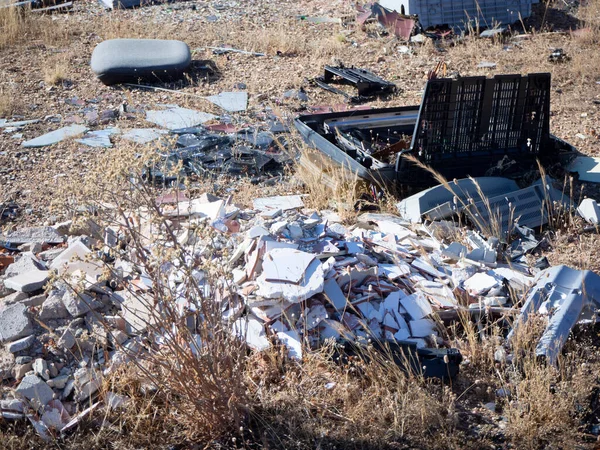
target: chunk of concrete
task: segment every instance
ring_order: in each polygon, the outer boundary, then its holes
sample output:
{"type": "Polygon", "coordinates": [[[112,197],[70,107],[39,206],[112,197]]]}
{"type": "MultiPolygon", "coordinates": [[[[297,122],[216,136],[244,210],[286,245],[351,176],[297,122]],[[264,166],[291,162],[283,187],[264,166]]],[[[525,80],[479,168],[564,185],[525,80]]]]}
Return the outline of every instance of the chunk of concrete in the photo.
{"type": "Polygon", "coordinates": [[[18,303],[14,305],[0,307],[0,343],[11,342],[23,337],[33,334],[33,327],[26,306],[18,303]]]}
{"type": "Polygon", "coordinates": [[[36,375],[29,375],[24,377],[20,384],[16,389],[16,392],[29,400],[36,409],[42,408],[53,399],[54,393],[52,389],[47,384],[47,383],[36,375]]]}
{"type": "Polygon", "coordinates": [[[32,368],[35,374],[36,375],[47,381],[50,377],[50,373],[48,367],[47,361],[42,358],[38,358],[33,361],[33,363],[32,368]]]}
{"type": "Polygon", "coordinates": [[[53,290],[47,298],[42,305],[39,315],[39,317],[42,321],[69,318],[70,315],[65,306],[62,300],[63,294],[64,296],[64,291],[53,290]]]}
{"type": "Polygon", "coordinates": [[[16,363],[14,354],[13,354],[6,349],[0,347],[0,381],[11,378],[13,375],[13,371],[16,363]]]}
{"type": "Polygon", "coordinates": [[[99,309],[103,306],[103,304],[90,295],[83,292],[79,293],[75,292],[70,288],[68,288],[62,298],[62,301],[66,309],[72,317],[79,317],[84,315],[91,311],[99,309]]]}
{"type": "Polygon", "coordinates": [[[35,335],[31,335],[24,338],[11,342],[6,345],[7,350],[12,353],[16,353],[25,350],[31,346],[35,340],[35,335]]]}
{"type": "Polygon", "coordinates": [[[27,148],[49,146],[69,138],[77,136],[88,130],[84,125],[72,125],[70,126],[64,127],[25,142],[22,145],[27,148]]]}
{"type": "Polygon", "coordinates": [[[26,252],[21,254],[15,261],[6,268],[4,275],[8,278],[19,275],[26,272],[34,270],[42,270],[46,267],[31,253],[26,252]]]}
{"type": "Polygon", "coordinates": [[[53,227],[48,226],[24,228],[12,232],[5,236],[2,240],[11,245],[15,246],[27,243],[54,244],[60,244],[64,242],[64,237],[57,232],[53,227]]]}
{"type": "Polygon", "coordinates": [[[46,283],[49,277],[49,272],[40,270],[32,270],[13,277],[9,278],[4,281],[4,285],[8,288],[16,291],[28,293],[29,292],[33,292],[42,289],[46,283]]]}
{"type": "Polygon", "coordinates": [[[92,252],[82,241],[78,240],[71,243],[67,249],[54,259],[50,265],[50,269],[56,270],[59,275],[68,274],[72,274],[76,272],[85,273],[85,277],[88,282],[94,284],[101,275],[103,270],[103,266],[101,262],[88,259],[92,252]]]}
{"type": "Polygon", "coordinates": [[[27,294],[22,292],[14,292],[14,293],[0,299],[1,303],[6,306],[15,304],[21,302],[29,297],[28,296],[27,294]]]}

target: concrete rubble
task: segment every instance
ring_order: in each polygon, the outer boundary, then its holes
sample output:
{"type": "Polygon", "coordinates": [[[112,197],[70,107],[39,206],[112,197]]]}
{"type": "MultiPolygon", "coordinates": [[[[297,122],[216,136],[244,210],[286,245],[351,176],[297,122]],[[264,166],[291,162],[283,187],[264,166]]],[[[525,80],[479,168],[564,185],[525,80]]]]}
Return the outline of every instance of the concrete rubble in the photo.
{"type": "MultiPolygon", "coordinates": [[[[174,295],[177,315],[184,319],[195,341],[189,347],[196,356],[203,346],[198,327],[200,304],[205,301],[214,302],[228,331],[256,352],[281,347],[291,360],[301,363],[304,354],[328,342],[343,345],[386,344],[429,354],[426,376],[458,372],[460,353],[450,348],[444,324],[457,319],[459,311],[478,315],[509,311],[518,314],[515,304],[529,292],[521,322],[531,313],[546,315],[550,328],[539,351],[555,360],[562,345],[549,352],[548,339],[562,343],[585,310],[585,320],[596,321],[590,306],[600,298],[578,298],[568,303],[558,294],[541,303],[537,290],[548,289],[545,272],[519,259],[507,263],[499,240],[443,222],[412,222],[390,214],[363,213],[354,223],[342,223],[335,212],[310,210],[299,194],[255,199],[250,210],[209,194],[189,198],[185,191],[162,195],[156,203],[185,257],[161,264],[162,286],[174,295]],[[220,267],[216,279],[201,266],[200,260],[220,267]],[[187,288],[191,282],[200,288],[202,300],[187,288]]],[[[42,435],[68,430],[100,403],[109,408],[121,408],[129,399],[102,393],[103,378],[140,355],[154,350],[147,344],[167,340],[168,310],[156,294],[157,279],[150,276],[127,244],[125,222],[97,230],[97,237],[62,235],[69,227],[21,229],[2,237],[14,263],[6,265],[0,282],[8,290],[0,305],[0,375],[16,387],[6,390],[0,407],[4,419],[28,418],[42,435]],[[117,253],[107,259],[109,248],[117,253]]],[[[144,239],[142,243],[149,254],[168,241],[164,230],[139,210],[126,214],[157,240],[144,239]]],[[[579,279],[575,274],[566,282],[558,278],[556,292],[575,289],[579,279]]],[[[586,282],[595,285],[597,274],[584,274],[586,282]]]]}

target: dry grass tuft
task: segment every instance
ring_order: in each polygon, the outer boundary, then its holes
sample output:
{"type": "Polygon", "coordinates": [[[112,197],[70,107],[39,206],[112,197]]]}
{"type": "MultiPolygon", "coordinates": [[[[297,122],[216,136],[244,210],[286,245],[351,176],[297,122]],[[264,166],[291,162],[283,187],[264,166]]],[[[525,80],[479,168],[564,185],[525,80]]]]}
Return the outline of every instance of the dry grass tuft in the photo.
{"type": "Polygon", "coordinates": [[[3,88],[0,87],[0,117],[8,117],[13,113],[15,105],[14,102],[14,97],[3,88]]]}
{"type": "Polygon", "coordinates": [[[319,153],[309,149],[303,149],[300,162],[296,168],[295,177],[302,182],[309,196],[308,203],[310,207],[317,209],[336,209],[343,221],[350,221],[356,217],[355,205],[362,193],[369,193],[368,184],[349,169],[341,166],[335,166],[329,162],[324,160],[319,153]]]}
{"type": "Polygon", "coordinates": [[[67,80],[67,76],[69,68],[67,63],[64,59],[60,58],[56,58],[52,61],[49,61],[47,65],[44,66],[44,82],[49,85],[58,85],[67,80]]]}

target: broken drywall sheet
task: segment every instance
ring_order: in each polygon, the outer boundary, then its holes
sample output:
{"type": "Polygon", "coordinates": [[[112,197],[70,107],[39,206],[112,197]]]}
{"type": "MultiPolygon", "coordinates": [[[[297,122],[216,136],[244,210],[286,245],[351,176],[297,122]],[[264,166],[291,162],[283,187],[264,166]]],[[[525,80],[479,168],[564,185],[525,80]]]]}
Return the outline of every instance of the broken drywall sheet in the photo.
{"type": "Polygon", "coordinates": [[[276,210],[287,211],[293,209],[304,208],[304,203],[300,195],[290,195],[286,196],[277,196],[253,199],[253,208],[261,211],[276,210]]]}
{"type": "Polygon", "coordinates": [[[589,182],[600,183],[600,157],[577,156],[567,168],[568,172],[576,172],[579,176],[579,180],[589,182]]]}
{"type": "Polygon", "coordinates": [[[587,198],[582,201],[577,210],[578,214],[591,224],[596,225],[600,222],[600,208],[595,200],[590,198],[587,198]]]}
{"type": "Polygon", "coordinates": [[[297,284],[304,278],[307,268],[315,258],[315,255],[297,250],[286,248],[274,249],[265,255],[263,259],[263,271],[266,281],[273,282],[287,282],[297,284]]]}
{"type": "Polygon", "coordinates": [[[99,130],[86,133],[81,139],[76,139],[76,142],[92,147],[97,147],[108,148],[112,147],[112,143],[109,137],[120,133],[120,129],[112,127],[103,130],[99,130]]]}
{"type": "Polygon", "coordinates": [[[263,272],[257,280],[259,289],[256,294],[268,299],[274,299],[281,298],[293,303],[301,302],[323,291],[324,283],[324,276],[321,263],[316,259],[311,262],[307,268],[303,279],[300,283],[296,284],[281,282],[270,282],[266,280],[266,274],[263,272]]]}
{"type": "Polygon", "coordinates": [[[162,136],[168,133],[166,130],[157,129],[153,128],[146,128],[142,129],[133,129],[129,130],[122,135],[121,138],[128,141],[131,141],[138,144],[145,144],[149,143],[158,139],[162,136]]]}
{"type": "Polygon", "coordinates": [[[217,117],[209,113],[207,113],[180,107],[173,105],[165,105],[169,108],[162,110],[157,110],[147,111],[146,116],[146,120],[169,130],[174,130],[192,127],[204,123],[217,117]]]}
{"type": "Polygon", "coordinates": [[[22,145],[27,148],[40,147],[48,146],[79,135],[87,131],[87,127],[80,125],[73,125],[64,127],[30,140],[24,142],[22,145]]]}
{"type": "Polygon", "coordinates": [[[229,112],[238,112],[247,110],[248,97],[248,93],[244,91],[239,92],[223,92],[212,96],[206,97],[206,99],[225,110],[229,112]]]}

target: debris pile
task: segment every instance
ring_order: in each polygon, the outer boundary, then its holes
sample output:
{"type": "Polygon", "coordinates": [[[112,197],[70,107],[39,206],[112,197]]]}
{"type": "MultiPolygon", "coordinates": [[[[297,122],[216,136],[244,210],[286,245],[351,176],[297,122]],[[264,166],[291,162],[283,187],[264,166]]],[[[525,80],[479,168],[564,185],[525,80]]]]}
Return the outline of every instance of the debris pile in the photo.
{"type": "Polygon", "coordinates": [[[99,392],[104,377],[131,359],[155,349],[149,342],[161,343],[161,289],[168,289],[193,336],[196,330],[203,301],[213,303],[222,313],[222,323],[256,352],[281,344],[291,359],[302,360],[304,352],[330,342],[354,346],[375,345],[407,351],[417,362],[412,368],[440,378],[457,374],[462,356],[448,344],[444,322],[456,320],[459,311],[476,316],[519,313],[514,307],[532,286],[520,322],[533,312],[549,316],[548,330],[538,351],[555,359],[572,326],[581,319],[595,321],[598,275],[560,267],[541,271],[522,262],[502,263],[497,239],[485,239],[475,231],[465,232],[450,222],[415,224],[388,214],[363,213],[352,226],[344,226],[335,212],[307,210],[300,194],[255,199],[252,209],[239,208],[230,202],[207,194],[191,199],[176,193],[156,199],[164,224],[158,226],[143,209],[127,213],[118,226],[94,227],[94,236],[69,235],[70,223],[16,230],[3,237],[0,320],[0,373],[3,380],[12,380],[16,389],[7,391],[0,404],[4,419],[28,418],[43,437],[69,430],[94,409],[128,401],[111,392],[99,392]],[[160,266],[166,285],[157,284],[136,255],[137,244],[149,255],[158,249],[178,244],[185,261],[163,261],[160,266]],[[199,298],[185,289],[191,280],[205,293],[199,298]],[[205,269],[207,263],[218,266],[217,277],[205,269]],[[137,229],[135,242],[127,238],[133,225],[137,229]]]}

